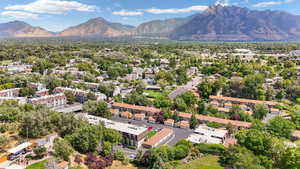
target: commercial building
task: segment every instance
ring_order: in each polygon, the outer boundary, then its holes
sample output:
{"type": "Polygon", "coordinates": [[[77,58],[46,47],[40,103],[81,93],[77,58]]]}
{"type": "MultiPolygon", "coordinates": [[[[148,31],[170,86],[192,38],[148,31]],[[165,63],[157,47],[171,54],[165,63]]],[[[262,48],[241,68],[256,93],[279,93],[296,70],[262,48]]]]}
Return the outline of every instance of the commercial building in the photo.
{"type": "Polygon", "coordinates": [[[44,96],[36,98],[29,99],[28,103],[29,102],[31,104],[37,105],[38,104],[42,104],[47,106],[48,107],[54,107],[61,106],[67,104],[67,99],[64,93],[59,93],[57,94],[44,96]]]}
{"type": "Polygon", "coordinates": [[[158,132],[153,136],[151,137],[143,143],[143,147],[150,149],[155,147],[159,145],[165,141],[170,138],[174,135],[174,133],[173,129],[168,128],[164,128],[158,132]]]}
{"type": "Polygon", "coordinates": [[[141,127],[130,124],[118,122],[95,116],[89,115],[87,115],[87,120],[88,118],[89,123],[97,125],[95,124],[98,124],[100,122],[104,123],[104,127],[116,130],[123,134],[123,144],[128,146],[132,146],[138,148],[141,146],[148,132],[148,129],[145,127],[141,127]]]}

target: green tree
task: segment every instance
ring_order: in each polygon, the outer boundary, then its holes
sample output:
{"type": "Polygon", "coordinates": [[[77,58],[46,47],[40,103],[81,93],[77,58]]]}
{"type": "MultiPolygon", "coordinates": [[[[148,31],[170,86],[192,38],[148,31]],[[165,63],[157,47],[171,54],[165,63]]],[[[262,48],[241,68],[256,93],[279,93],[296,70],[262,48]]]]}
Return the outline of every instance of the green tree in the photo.
{"type": "Polygon", "coordinates": [[[33,88],[23,88],[20,90],[20,94],[18,94],[22,97],[25,97],[34,96],[36,92],[35,91],[33,88]]]}
{"type": "Polygon", "coordinates": [[[90,92],[87,94],[87,99],[90,100],[97,100],[96,95],[94,93],[90,92]]]}
{"type": "Polygon", "coordinates": [[[253,108],[253,117],[257,119],[261,119],[260,120],[264,118],[267,114],[268,112],[269,114],[269,109],[267,105],[263,104],[255,104],[253,108]]]}
{"type": "Polygon", "coordinates": [[[69,161],[69,158],[70,156],[74,151],[69,142],[64,139],[56,138],[54,141],[54,145],[53,147],[54,151],[54,155],[57,157],[66,161],[69,161]]]}
{"type": "Polygon", "coordinates": [[[35,157],[39,159],[43,158],[46,154],[47,153],[47,149],[43,146],[38,146],[34,148],[33,151],[35,155],[35,157]]]}
{"type": "Polygon", "coordinates": [[[299,168],[300,164],[300,149],[299,147],[297,148],[289,148],[285,151],[284,152],[282,156],[281,163],[281,168],[288,169],[295,169],[299,168]]]}
{"type": "Polygon", "coordinates": [[[1,136],[0,139],[0,153],[4,152],[8,147],[9,146],[9,142],[11,141],[10,137],[6,136],[1,136]]]}
{"type": "Polygon", "coordinates": [[[49,112],[48,112],[44,110],[37,110],[39,111],[34,111],[26,113],[24,115],[21,120],[20,125],[20,135],[30,138],[36,138],[47,135],[48,134],[52,132],[55,126],[52,125],[51,120],[49,116],[49,112]]]}
{"type": "Polygon", "coordinates": [[[196,114],[193,114],[190,121],[190,127],[191,129],[195,129],[199,122],[198,121],[195,115],[196,114]]]}
{"type": "Polygon", "coordinates": [[[104,129],[104,134],[103,132],[104,138],[104,140],[109,142],[113,144],[120,144],[122,141],[122,134],[119,132],[115,130],[111,129],[104,129]]]}
{"type": "Polygon", "coordinates": [[[69,91],[65,91],[64,93],[67,99],[68,103],[69,104],[73,104],[76,100],[76,98],[73,93],[69,91]]]}
{"type": "Polygon", "coordinates": [[[167,108],[171,107],[172,103],[172,102],[168,97],[162,96],[158,96],[160,97],[156,97],[154,101],[154,106],[158,108],[167,108]]]}
{"type": "Polygon", "coordinates": [[[259,158],[254,155],[251,151],[246,149],[246,148],[238,146],[230,147],[230,148],[224,152],[220,158],[221,163],[225,166],[229,166],[234,168],[245,169],[264,169],[264,167],[260,165],[260,161],[259,158]]]}
{"type": "Polygon", "coordinates": [[[107,118],[111,118],[112,115],[111,114],[110,110],[109,110],[106,102],[102,101],[94,101],[90,100],[86,102],[83,105],[83,111],[89,113],[89,114],[101,117],[107,118]]]}
{"type": "Polygon", "coordinates": [[[103,127],[102,125],[98,125],[96,126],[87,124],[82,126],[73,133],[73,134],[66,136],[67,140],[68,140],[74,149],[81,153],[94,152],[99,145],[100,142],[103,137],[103,127]]]}
{"type": "Polygon", "coordinates": [[[203,98],[208,99],[210,95],[214,94],[213,93],[213,86],[214,88],[213,84],[214,86],[213,82],[209,81],[211,80],[205,79],[198,85],[198,89],[200,93],[200,94],[203,98]]]}
{"type": "Polygon", "coordinates": [[[283,118],[284,117],[277,116],[270,120],[266,126],[268,131],[273,135],[277,137],[282,137],[289,138],[292,132],[295,128],[295,126],[292,122],[288,120],[283,118]]]}
{"type": "Polygon", "coordinates": [[[102,153],[105,157],[106,156],[112,153],[112,146],[113,146],[110,142],[106,141],[105,140],[102,146],[102,153]]]}
{"type": "Polygon", "coordinates": [[[147,97],[136,92],[133,92],[129,94],[125,97],[124,102],[130,104],[140,105],[143,106],[147,106],[151,105],[151,102],[147,97]]]}
{"type": "Polygon", "coordinates": [[[179,96],[179,97],[183,99],[186,104],[186,105],[190,106],[197,103],[197,97],[193,94],[195,93],[193,93],[189,91],[190,92],[187,92],[179,96]]]}
{"type": "Polygon", "coordinates": [[[266,155],[271,147],[272,144],[271,139],[271,138],[266,132],[257,130],[255,129],[249,129],[247,130],[243,130],[239,131],[236,135],[237,140],[238,138],[238,143],[243,146],[250,150],[251,150],[256,154],[266,155]]]}

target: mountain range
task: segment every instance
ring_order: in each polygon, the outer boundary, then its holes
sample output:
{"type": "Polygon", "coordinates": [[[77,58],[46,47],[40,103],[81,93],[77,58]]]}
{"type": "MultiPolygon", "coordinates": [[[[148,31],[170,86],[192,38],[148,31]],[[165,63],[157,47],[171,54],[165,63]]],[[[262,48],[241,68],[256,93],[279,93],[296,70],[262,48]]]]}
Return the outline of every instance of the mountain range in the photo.
{"type": "Polygon", "coordinates": [[[233,6],[225,6],[217,5],[210,7],[204,11],[185,18],[176,18],[164,20],[156,20],[144,23],[136,27],[119,23],[110,22],[101,17],[88,20],[87,22],[68,28],[60,32],[51,32],[39,27],[35,27],[21,21],[16,21],[0,24],[0,37],[68,37],[72,36],[87,37],[115,37],[128,36],[163,37],[175,40],[184,40],[188,41],[192,40],[196,41],[201,40],[216,41],[240,41],[293,40],[300,40],[300,16],[290,14],[286,12],[269,10],[261,11],[251,10],[244,8],[233,6]]]}

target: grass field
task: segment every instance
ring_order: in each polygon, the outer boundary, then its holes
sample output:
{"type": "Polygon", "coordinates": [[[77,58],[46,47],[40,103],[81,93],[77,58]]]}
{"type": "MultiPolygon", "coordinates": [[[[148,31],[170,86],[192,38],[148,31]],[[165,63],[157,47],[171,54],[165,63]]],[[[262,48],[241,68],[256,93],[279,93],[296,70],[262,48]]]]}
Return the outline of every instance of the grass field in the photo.
{"type": "Polygon", "coordinates": [[[45,165],[48,161],[49,160],[45,160],[38,162],[31,165],[25,168],[26,169],[45,169],[46,168],[45,165]]]}
{"type": "Polygon", "coordinates": [[[148,94],[147,97],[151,98],[155,98],[163,96],[163,93],[160,91],[148,90],[144,90],[144,92],[148,94]]]}
{"type": "Polygon", "coordinates": [[[216,156],[205,156],[205,157],[195,160],[192,161],[181,165],[176,168],[177,169],[225,169],[218,163],[218,159],[220,159],[216,156]]]}
{"type": "Polygon", "coordinates": [[[7,65],[12,63],[14,61],[10,60],[2,60],[4,61],[0,61],[0,65],[7,65]]]}

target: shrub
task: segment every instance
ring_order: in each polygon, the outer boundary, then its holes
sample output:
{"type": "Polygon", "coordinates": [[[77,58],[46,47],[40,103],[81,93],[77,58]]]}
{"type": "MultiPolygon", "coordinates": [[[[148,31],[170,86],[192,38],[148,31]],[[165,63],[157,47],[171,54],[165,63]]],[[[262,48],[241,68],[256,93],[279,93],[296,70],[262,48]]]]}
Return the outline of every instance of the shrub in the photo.
{"type": "Polygon", "coordinates": [[[197,146],[198,150],[202,153],[207,154],[219,155],[223,153],[225,151],[225,147],[223,145],[217,144],[200,144],[198,145],[197,146]]]}

